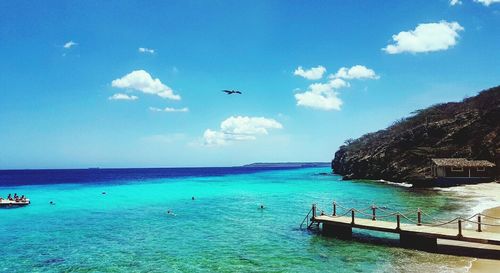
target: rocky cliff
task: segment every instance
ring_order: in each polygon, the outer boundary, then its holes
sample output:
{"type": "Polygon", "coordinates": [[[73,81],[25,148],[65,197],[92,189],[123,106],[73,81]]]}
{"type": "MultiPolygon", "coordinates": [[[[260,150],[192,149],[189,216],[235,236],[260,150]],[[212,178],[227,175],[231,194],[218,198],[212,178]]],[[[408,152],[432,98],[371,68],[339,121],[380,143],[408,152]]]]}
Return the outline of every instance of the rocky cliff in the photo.
{"type": "Polygon", "coordinates": [[[471,159],[485,159],[495,163],[495,151],[500,148],[500,86],[480,92],[477,96],[467,98],[460,102],[452,102],[434,105],[425,109],[417,110],[410,116],[397,121],[386,129],[364,135],[356,140],[348,139],[335,154],[332,164],[333,172],[342,175],[346,179],[382,179],[401,182],[406,181],[412,182],[425,180],[430,173],[429,168],[430,158],[437,157],[463,157],[471,159]]]}

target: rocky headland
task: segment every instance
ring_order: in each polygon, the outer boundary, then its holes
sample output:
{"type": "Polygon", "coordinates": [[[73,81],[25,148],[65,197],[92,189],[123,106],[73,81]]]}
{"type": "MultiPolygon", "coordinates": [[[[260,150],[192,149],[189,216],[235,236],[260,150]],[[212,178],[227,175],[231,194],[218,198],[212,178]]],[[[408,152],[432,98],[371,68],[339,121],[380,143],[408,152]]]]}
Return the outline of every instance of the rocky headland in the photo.
{"type": "Polygon", "coordinates": [[[332,168],[334,173],[342,175],[345,179],[381,179],[398,182],[420,182],[429,180],[431,158],[460,157],[471,159],[483,159],[493,162],[498,161],[498,157],[500,145],[500,86],[481,91],[477,96],[467,98],[460,102],[451,102],[433,105],[427,108],[414,111],[410,116],[400,119],[387,128],[376,132],[366,134],[357,139],[346,140],[336,153],[332,162],[332,168]]]}

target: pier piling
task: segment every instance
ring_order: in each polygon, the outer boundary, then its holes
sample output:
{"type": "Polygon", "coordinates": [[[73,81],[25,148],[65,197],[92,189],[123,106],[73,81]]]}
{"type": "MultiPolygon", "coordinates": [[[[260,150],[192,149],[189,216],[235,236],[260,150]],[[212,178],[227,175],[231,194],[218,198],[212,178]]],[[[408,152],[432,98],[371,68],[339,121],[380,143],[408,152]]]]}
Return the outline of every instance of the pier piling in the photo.
{"type": "Polygon", "coordinates": [[[400,243],[402,247],[408,248],[422,250],[432,251],[437,249],[437,238],[433,238],[422,236],[416,235],[415,233],[409,232],[401,232],[400,235],[400,243]]]}
{"type": "Polygon", "coordinates": [[[401,229],[400,226],[400,215],[399,212],[396,216],[397,221],[397,225],[396,230],[400,230],[401,229]]]}
{"type": "Polygon", "coordinates": [[[456,236],[460,237],[463,237],[462,232],[462,221],[460,218],[458,221],[458,235],[456,236]]]}

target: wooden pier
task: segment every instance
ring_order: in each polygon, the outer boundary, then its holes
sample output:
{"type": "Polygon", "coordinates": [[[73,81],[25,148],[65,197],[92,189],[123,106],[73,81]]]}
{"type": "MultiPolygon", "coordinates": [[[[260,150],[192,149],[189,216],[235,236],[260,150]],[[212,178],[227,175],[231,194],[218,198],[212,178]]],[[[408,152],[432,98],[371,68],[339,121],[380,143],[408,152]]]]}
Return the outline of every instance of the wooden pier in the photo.
{"type": "Polygon", "coordinates": [[[500,219],[481,214],[477,214],[467,218],[458,217],[448,221],[436,223],[424,223],[422,220],[423,213],[420,209],[416,211],[417,220],[413,220],[401,213],[397,212],[386,213],[382,215],[377,215],[377,209],[384,209],[373,206],[364,210],[348,209],[344,208],[345,211],[340,215],[337,214],[337,204],[333,202],[333,214],[327,215],[322,211],[318,216],[316,205],[313,205],[308,215],[304,220],[307,222],[307,227],[310,228],[316,225],[320,229],[323,234],[336,237],[345,238],[352,238],[352,228],[399,234],[400,242],[401,246],[410,248],[426,250],[435,250],[437,247],[437,240],[441,239],[473,243],[484,244],[494,246],[497,250],[500,245],[500,233],[496,233],[483,231],[484,226],[500,226],[499,224],[485,223],[484,218],[492,218],[500,223],[500,219]],[[473,223],[474,230],[464,228],[465,223],[473,223]],[[358,215],[362,216],[367,218],[355,217],[358,215]],[[387,220],[382,221],[377,218],[382,218],[387,220]],[[396,221],[386,221],[392,218],[396,221]],[[407,223],[401,223],[402,218],[407,223]],[[369,213],[365,213],[368,209],[369,213]]]}

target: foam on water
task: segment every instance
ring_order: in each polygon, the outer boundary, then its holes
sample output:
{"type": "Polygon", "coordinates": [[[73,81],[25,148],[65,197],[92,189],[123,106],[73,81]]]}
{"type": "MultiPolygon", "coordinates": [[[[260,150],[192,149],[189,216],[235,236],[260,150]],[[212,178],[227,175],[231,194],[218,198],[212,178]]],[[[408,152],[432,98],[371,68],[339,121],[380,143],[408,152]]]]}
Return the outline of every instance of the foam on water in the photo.
{"type": "Polygon", "coordinates": [[[465,212],[471,214],[480,213],[487,209],[500,206],[500,184],[495,182],[487,183],[469,185],[465,185],[453,187],[445,188],[435,188],[440,191],[448,192],[461,197],[466,198],[471,205],[465,212]]]}

